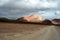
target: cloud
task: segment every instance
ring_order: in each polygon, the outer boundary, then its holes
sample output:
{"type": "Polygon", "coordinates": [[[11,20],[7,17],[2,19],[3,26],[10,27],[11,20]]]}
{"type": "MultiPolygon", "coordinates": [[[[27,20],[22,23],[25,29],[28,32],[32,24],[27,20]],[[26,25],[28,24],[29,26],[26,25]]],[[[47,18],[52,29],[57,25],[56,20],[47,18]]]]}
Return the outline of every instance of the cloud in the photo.
{"type": "Polygon", "coordinates": [[[39,11],[34,13],[37,14],[35,15],[41,16],[45,18],[50,20],[56,18],[57,15],[55,15],[55,11],[39,11]]]}
{"type": "Polygon", "coordinates": [[[56,4],[58,4],[56,0],[55,1],[51,0],[1,0],[1,1],[0,5],[4,5],[3,4],[7,6],[12,6],[20,8],[31,8],[35,9],[46,8],[55,8],[59,5],[56,4]]]}
{"type": "Polygon", "coordinates": [[[1,6],[9,2],[11,0],[0,0],[0,6],[1,6]]]}
{"type": "Polygon", "coordinates": [[[57,0],[0,0],[0,14],[1,16],[0,17],[8,17],[8,18],[14,18],[14,19],[20,17],[20,16],[28,15],[35,12],[35,13],[40,15],[42,12],[41,10],[44,10],[45,11],[47,10],[47,12],[43,12],[44,14],[41,15],[47,18],[47,17],[50,18],[50,17],[52,18],[54,14],[54,12],[50,14],[50,12],[48,12],[48,9],[49,11],[53,10],[53,9],[56,10],[57,8],[59,9],[58,7],[60,4],[59,3],[60,3],[60,1],[57,0]],[[48,12],[48,13],[47,12],[48,12]],[[17,16],[18,15],[18,16],[17,16]]]}

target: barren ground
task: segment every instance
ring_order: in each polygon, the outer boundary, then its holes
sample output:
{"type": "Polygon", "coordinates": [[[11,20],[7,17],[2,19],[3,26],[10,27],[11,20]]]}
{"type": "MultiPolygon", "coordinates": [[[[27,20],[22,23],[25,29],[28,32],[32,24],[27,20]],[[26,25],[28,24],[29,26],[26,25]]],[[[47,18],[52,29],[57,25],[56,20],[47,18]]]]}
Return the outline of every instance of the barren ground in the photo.
{"type": "Polygon", "coordinates": [[[23,24],[19,23],[21,24],[15,23],[4,23],[0,22],[0,40],[60,40],[60,26],[49,25],[45,25],[31,24],[23,24]]]}

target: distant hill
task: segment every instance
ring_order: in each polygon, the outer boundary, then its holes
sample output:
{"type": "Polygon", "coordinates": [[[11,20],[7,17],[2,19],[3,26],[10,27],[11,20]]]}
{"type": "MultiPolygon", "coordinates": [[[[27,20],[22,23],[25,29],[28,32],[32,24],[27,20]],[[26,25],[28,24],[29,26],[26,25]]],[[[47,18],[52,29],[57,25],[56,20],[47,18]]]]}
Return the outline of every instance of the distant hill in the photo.
{"type": "Polygon", "coordinates": [[[53,19],[51,22],[54,24],[60,24],[60,19],[53,19]]]}
{"type": "Polygon", "coordinates": [[[40,16],[38,16],[34,14],[33,14],[29,16],[26,16],[16,19],[20,21],[24,20],[22,21],[33,22],[37,22],[41,23],[46,19],[40,16]]]}
{"type": "Polygon", "coordinates": [[[0,18],[0,22],[4,22],[13,23],[26,23],[29,24],[27,23],[38,24],[36,23],[41,24],[51,24],[51,21],[47,20],[43,21],[42,23],[38,22],[28,22],[21,19],[24,17],[22,17],[16,20],[14,20],[6,18],[0,18]]]}
{"type": "Polygon", "coordinates": [[[7,22],[12,23],[19,22],[19,21],[6,18],[0,18],[0,22],[7,22]]]}
{"type": "Polygon", "coordinates": [[[35,24],[47,24],[48,25],[52,24],[56,25],[60,25],[60,19],[53,19],[52,21],[48,20],[47,19],[42,22],[43,23],[37,22],[28,22],[23,20],[23,17],[22,17],[20,18],[19,18],[15,20],[10,19],[6,18],[0,18],[0,22],[4,22],[13,23],[21,23],[30,24],[28,23],[35,24]]]}
{"type": "Polygon", "coordinates": [[[46,19],[41,16],[38,16],[34,14],[33,14],[29,16],[25,16],[17,19],[19,21],[27,22],[34,23],[46,24],[52,24],[50,20],[46,19]]]}

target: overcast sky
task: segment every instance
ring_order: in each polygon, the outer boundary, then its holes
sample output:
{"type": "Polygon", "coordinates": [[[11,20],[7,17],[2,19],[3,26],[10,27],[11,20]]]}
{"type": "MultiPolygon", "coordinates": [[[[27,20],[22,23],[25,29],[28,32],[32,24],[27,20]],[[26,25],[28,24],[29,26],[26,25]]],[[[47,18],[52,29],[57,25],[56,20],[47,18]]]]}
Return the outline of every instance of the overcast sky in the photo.
{"type": "Polygon", "coordinates": [[[24,15],[28,15],[34,13],[38,15],[40,15],[47,18],[52,18],[53,17],[53,18],[56,17],[56,18],[60,18],[60,0],[0,0],[0,17],[7,17],[7,18],[12,18],[14,19],[24,15]],[[55,12],[57,12],[55,13],[55,12]],[[49,10],[49,11],[48,10],[49,10]],[[54,13],[55,13],[55,14],[54,13]],[[56,14],[57,13],[57,14],[56,14]]]}

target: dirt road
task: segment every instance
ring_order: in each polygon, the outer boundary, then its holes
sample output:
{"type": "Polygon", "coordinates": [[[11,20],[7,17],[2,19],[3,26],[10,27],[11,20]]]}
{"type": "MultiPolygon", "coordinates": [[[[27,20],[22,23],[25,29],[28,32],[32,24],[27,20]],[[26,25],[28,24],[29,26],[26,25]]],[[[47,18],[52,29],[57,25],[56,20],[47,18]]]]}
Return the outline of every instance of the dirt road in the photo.
{"type": "MultiPolygon", "coordinates": [[[[58,29],[59,27],[52,25],[48,25],[50,26],[42,25],[45,27],[41,28],[42,26],[40,24],[41,27],[40,27],[36,30],[31,31],[31,27],[29,31],[29,28],[28,31],[22,32],[23,33],[19,32],[16,33],[14,32],[6,33],[8,32],[4,33],[3,32],[1,33],[0,34],[0,40],[60,40],[60,30],[58,29]]],[[[8,24],[5,24],[6,28],[8,24]]],[[[4,28],[0,27],[1,28],[2,28],[0,31],[4,28]]],[[[15,23],[14,26],[16,26],[15,23]]],[[[0,25],[0,26],[4,26],[2,25],[0,25]]],[[[37,26],[38,26],[38,25],[34,25],[37,26]]],[[[19,26],[18,24],[17,26],[19,26]]],[[[11,25],[10,24],[10,26],[11,26],[11,25]]],[[[33,26],[33,28],[34,28],[34,27],[33,26]]],[[[35,29],[36,29],[36,28],[35,27],[35,29]]],[[[5,31],[6,31],[6,30],[5,29],[5,31]]]]}

